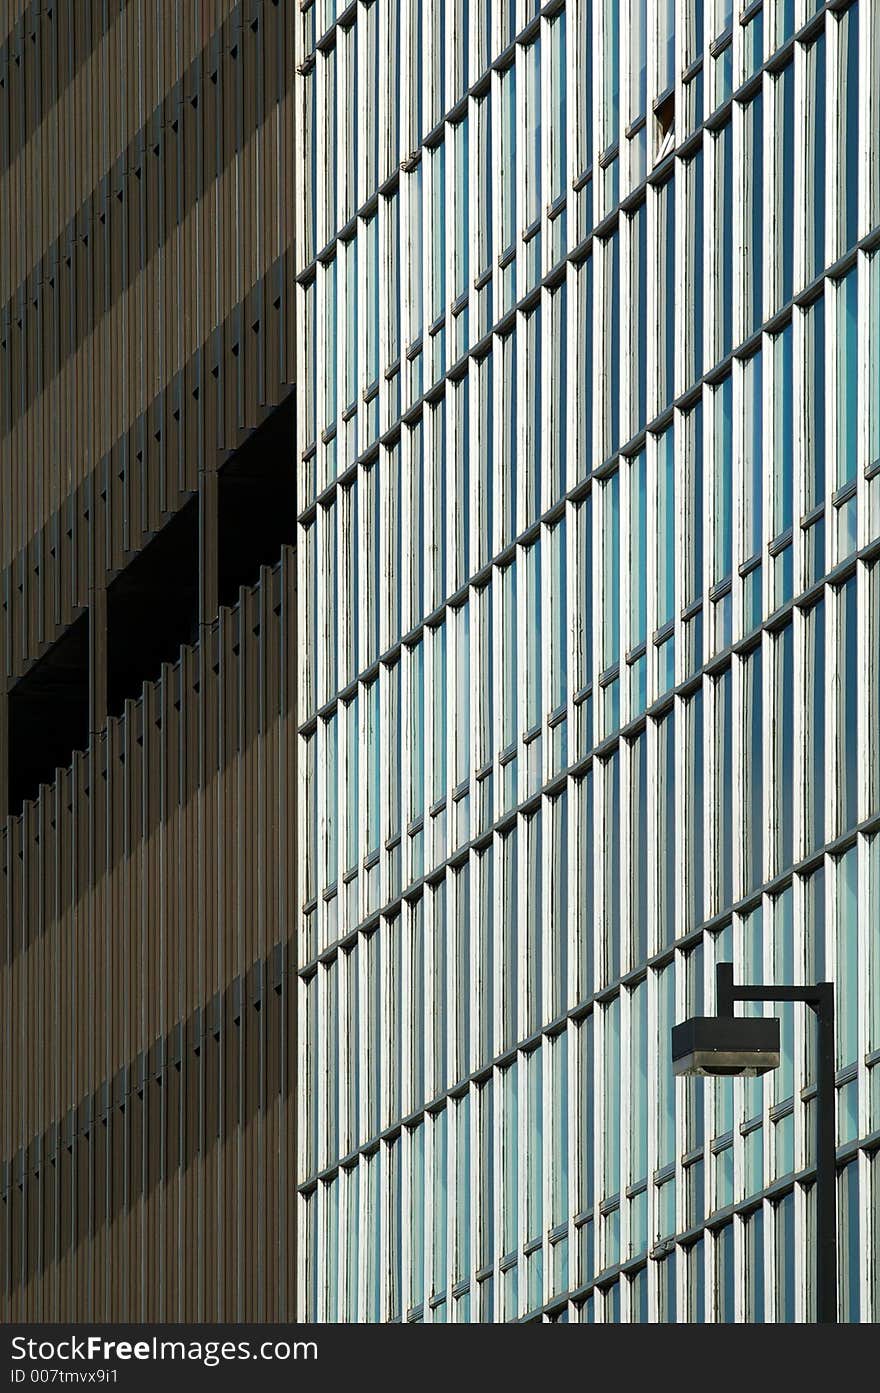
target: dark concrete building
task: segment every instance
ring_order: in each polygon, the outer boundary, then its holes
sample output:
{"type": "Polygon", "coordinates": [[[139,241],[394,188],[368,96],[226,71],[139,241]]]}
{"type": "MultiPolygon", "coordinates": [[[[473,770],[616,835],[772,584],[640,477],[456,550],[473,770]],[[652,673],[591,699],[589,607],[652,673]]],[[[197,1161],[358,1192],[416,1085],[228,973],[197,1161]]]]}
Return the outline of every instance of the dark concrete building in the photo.
{"type": "Polygon", "coordinates": [[[0,28],[0,1315],[10,1321],[282,1319],[294,1315],[295,1215],[287,1190],[294,1159],[294,1013],[289,956],[295,828],[294,658],[296,645],[293,468],[294,2],[267,0],[3,0],[0,28]]]}

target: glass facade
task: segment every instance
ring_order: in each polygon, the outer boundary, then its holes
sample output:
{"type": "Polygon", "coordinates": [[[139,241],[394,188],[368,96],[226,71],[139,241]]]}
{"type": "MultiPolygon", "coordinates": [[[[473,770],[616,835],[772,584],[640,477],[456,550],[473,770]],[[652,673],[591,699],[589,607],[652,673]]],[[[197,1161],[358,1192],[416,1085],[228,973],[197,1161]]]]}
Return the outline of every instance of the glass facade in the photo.
{"type": "Polygon", "coordinates": [[[836,981],[841,1317],[880,1320],[880,605],[880,12],[866,0],[830,6],[800,0],[648,6],[635,0],[364,0],[303,6],[300,59],[306,170],[298,281],[303,335],[298,376],[300,864],[298,928],[300,1315],[319,1320],[798,1321],[813,1313],[815,1050],[810,1017],[781,1007],[783,1066],[763,1080],[673,1080],[669,1029],[686,1015],[714,1009],[714,964],[732,959],[742,981],[836,981]]]}

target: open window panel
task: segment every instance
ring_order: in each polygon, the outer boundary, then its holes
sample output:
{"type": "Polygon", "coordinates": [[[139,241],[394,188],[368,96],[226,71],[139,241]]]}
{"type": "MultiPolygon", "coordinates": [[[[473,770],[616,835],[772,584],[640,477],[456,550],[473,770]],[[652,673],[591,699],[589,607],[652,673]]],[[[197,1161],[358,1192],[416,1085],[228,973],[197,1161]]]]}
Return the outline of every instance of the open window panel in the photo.
{"type": "Polygon", "coordinates": [[[231,606],[238,602],[240,589],[257,583],[261,567],[275,565],[281,557],[282,546],[295,544],[296,521],[295,454],[293,397],[291,393],[226,461],[218,471],[218,592],[220,605],[231,606]]]}
{"type": "Polygon", "coordinates": [[[29,671],[11,689],[8,698],[8,810],[13,816],[20,813],[25,802],[38,797],[40,785],[53,782],[57,770],[69,767],[74,752],[87,748],[89,725],[88,615],[84,613],[29,671]]]}
{"type": "Polygon", "coordinates": [[[198,499],[193,497],[178,511],[109,586],[107,592],[107,696],[109,716],[121,716],[126,699],[138,699],[145,683],[158,678],[163,663],[176,662],[181,646],[195,642],[198,635],[199,587],[198,583],[199,533],[198,499]]]}

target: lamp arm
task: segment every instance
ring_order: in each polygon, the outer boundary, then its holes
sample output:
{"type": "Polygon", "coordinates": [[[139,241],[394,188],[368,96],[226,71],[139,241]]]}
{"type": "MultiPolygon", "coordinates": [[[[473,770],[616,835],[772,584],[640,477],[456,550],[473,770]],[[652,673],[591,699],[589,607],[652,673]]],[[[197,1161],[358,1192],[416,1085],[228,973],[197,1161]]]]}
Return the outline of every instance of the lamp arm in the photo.
{"type": "Polygon", "coordinates": [[[716,1007],[718,1015],[733,1015],[734,1002],[801,1002],[811,1007],[823,1018],[830,1009],[833,1016],[833,984],[826,982],[803,986],[775,985],[735,984],[733,980],[733,964],[728,962],[716,964],[716,1007]]]}

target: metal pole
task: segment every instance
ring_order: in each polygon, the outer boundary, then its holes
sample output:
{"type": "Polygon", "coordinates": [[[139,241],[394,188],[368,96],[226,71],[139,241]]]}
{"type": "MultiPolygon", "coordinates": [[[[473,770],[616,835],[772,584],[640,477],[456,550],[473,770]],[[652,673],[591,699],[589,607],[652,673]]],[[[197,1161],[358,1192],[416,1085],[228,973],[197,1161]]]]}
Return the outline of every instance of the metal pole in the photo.
{"type": "Polygon", "coordinates": [[[734,967],[732,962],[718,962],[716,966],[716,1010],[718,1016],[734,1016],[734,967]]]}
{"type": "Polygon", "coordinates": [[[803,1001],[816,1013],[818,1031],[817,1106],[816,1247],[816,1323],[837,1323],[837,1247],[835,1027],[834,984],[827,982],[805,987],[784,985],[770,986],[734,984],[733,963],[717,963],[716,968],[716,1011],[719,1016],[734,1015],[734,1002],[753,1001],[803,1001]]]}
{"type": "Polygon", "coordinates": [[[837,1323],[837,1239],[835,1089],[835,1025],[833,984],[823,983],[818,986],[818,1001],[814,1006],[818,1027],[817,1110],[817,1273],[816,1320],[820,1323],[837,1323]]]}

